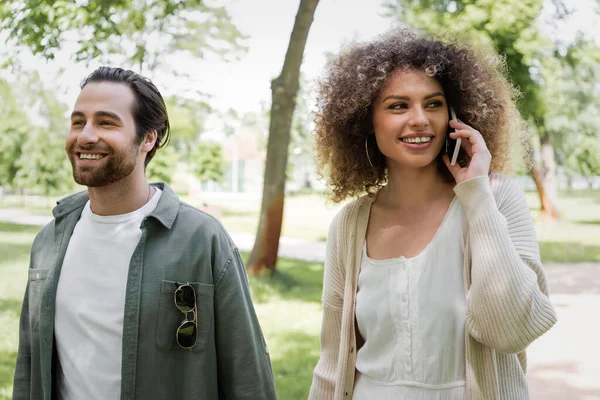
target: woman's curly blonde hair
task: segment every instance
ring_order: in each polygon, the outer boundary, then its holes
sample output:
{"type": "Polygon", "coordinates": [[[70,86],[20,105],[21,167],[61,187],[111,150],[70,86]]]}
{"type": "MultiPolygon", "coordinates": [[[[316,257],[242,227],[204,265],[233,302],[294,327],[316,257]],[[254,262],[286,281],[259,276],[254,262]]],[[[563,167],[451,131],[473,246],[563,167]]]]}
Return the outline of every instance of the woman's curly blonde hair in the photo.
{"type": "MultiPolygon", "coordinates": [[[[321,174],[328,176],[328,182],[333,192],[331,197],[334,202],[339,202],[349,197],[375,192],[386,183],[387,171],[384,157],[376,147],[372,125],[371,106],[390,75],[400,69],[415,69],[423,71],[441,83],[448,103],[456,110],[458,118],[481,133],[492,156],[490,171],[506,173],[511,165],[511,153],[517,146],[520,155],[529,160],[527,130],[514,103],[518,93],[505,77],[505,63],[501,57],[437,38],[427,38],[407,30],[393,30],[372,41],[354,45],[329,63],[325,74],[317,83],[316,123],[315,140],[316,161],[321,174]],[[372,166],[366,154],[365,140],[369,149],[372,166]]],[[[451,178],[439,155],[438,164],[442,173],[451,178]]],[[[463,164],[469,161],[462,159],[463,164]]]]}

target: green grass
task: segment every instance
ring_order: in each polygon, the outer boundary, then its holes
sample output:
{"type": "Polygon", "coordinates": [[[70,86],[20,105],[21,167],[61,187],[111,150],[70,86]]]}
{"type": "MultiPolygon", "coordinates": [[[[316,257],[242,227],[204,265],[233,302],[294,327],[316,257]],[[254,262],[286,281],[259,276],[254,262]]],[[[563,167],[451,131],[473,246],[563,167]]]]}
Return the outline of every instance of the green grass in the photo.
{"type": "Polygon", "coordinates": [[[600,263],[600,193],[592,191],[560,192],[558,201],[561,220],[557,222],[545,222],[539,216],[539,198],[536,192],[526,194],[527,198],[535,223],[535,227],[543,262],[548,263],[596,261],[600,263]]]}
{"type": "Polygon", "coordinates": [[[0,314],[0,399],[7,400],[12,397],[12,382],[18,342],[18,326],[22,300],[27,279],[27,274],[30,246],[39,227],[25,226],[0,222],[0,263],[0,314]]]}
{"type": "Polygon", "coordinates": [[[322,289],[323,264],[302,262],[288,259],[279,259],[278,267],[272,279],[249,277],[254,304],[269,348],[277,389],[277,399],[307,399],[312,377],[312,372],[319,358],[319,338],[321,318],[320,298],[322,289]]]}
{"type": "MultiPolygon", "coordinates": [[[[323,265],[318,263],[308,263],[287,259],[280,259],[278,269],[272,279],[249,277],[254,303],[270,352],[279,399],[307,399],[313,371],[319,356],[319,336],[321,311],[320,300],[322,285],[323,265]]],[[[30,245],[39,227],[13,224],[0,222],[0,277],[0,358],[0,400],[9,400],[12,395],[12,383],[18,343],[18,324],[24,290],[26,285],[30,245]]]]}

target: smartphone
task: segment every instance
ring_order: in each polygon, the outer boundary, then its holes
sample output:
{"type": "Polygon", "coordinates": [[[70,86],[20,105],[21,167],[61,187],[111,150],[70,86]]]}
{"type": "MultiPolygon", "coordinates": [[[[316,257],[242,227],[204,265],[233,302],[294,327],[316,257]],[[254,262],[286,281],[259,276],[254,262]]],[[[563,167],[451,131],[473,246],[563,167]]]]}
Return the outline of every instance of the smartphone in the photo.
{"type": "MultiPolygon", "coordinates": [[[[446,143],[446,152],[450,161],[450,165],[455,165],[457,161],[461,146],[461,138],[454,139],[450,137],[450,133],[454,132],[454,128],[448,126],[447,135],[448,135],[446,143]]],[[[453,121],[457,121],[456,114],[454,110],[451,106],[449,107],[450,119],[453,121]]]]}

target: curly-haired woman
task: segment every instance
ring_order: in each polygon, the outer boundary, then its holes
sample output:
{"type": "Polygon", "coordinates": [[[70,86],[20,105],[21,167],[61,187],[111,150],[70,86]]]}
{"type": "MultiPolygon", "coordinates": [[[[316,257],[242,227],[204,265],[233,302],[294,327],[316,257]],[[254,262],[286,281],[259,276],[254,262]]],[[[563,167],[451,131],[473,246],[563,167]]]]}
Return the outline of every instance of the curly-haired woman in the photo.
{"type": "Polygon", "coordinates": [[[504,76],[503,65],[499,58],[464,46],[428,38],[406,31],[393,31],[371,42],[354,46],[332,61],[319,86],[316,122],[316,156],[321,170],[327,171],[335,202],[366,193],[343,208],[332,222],[328,238],[324,278],[321,357],[315,369],[309,399],[385,399],[460,400],[528,399],[525,348],[552,327],[557,317],[549,299],[532,220],[523,194],[517,185],[501,174],[513,163],[511,149],[527,156],[526,132],[514,102],[515,92],[504,76]],[[463,142],[458,162],[452,165],[445,148],[458,137],[463,142]],[[456,111],[459,120],[449,122],[451,108],[456,111]]]}

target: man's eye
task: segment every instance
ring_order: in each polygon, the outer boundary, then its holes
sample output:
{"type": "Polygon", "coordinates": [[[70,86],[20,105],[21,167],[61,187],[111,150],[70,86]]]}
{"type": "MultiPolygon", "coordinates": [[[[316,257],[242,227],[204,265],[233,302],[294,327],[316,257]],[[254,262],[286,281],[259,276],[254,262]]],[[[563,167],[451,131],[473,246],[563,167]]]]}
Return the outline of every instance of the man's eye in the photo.
{"type": "Polygon", "coordinates": [[[73,121],[72,124],[72,126],[79,126],[83,125],[83,121],[73,121]]]}
{"type": "Polygon", "coordinates": [[[114,126],[115,124],[110,121],[101,121],[100,124],[102,126],[114,126]]]}

